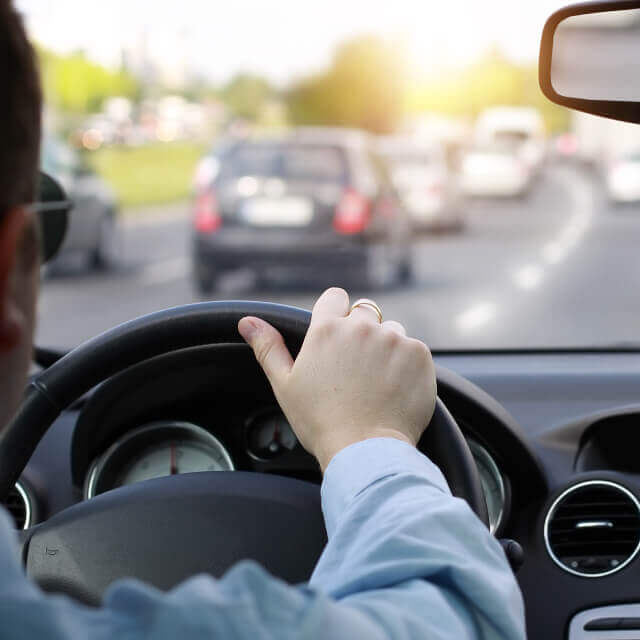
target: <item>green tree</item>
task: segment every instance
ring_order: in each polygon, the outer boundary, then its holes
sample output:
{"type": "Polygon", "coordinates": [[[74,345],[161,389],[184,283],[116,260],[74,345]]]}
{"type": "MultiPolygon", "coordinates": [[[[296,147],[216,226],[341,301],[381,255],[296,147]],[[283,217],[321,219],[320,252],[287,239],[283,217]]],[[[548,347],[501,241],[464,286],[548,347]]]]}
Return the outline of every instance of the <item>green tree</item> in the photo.
{"type": "Polygon", "coordinates": [[[113,71],[91,61],[81,52],[63,56],[40,48],[39,54],[42,79],[46,97],[48,102],[64,113],[83,114],[99,111],[104,100],[111,96],[122,96],[134,99],[139,95],[139,84],[133,76],[124,70],[113,71]]]}
{"type": "Polygon", "coordinates": [[[287,103],[290,120],[296,124],[316,124],[360,127],[377,133],[390,132],[397,126],[403,114],[403,106],[406,81],[404,58],[401,48],[397,43],[389,42],[375,36],[363,36],[347,42],[338,48],[329,69],[325,72],[298,82],[287,92],[287,103]]]}
{"type": "Polygon", "coordinates": [[[417,82],[412,85],[407,93],[406,109],[410,113],[433,111],[458,116],[475,117],[485,108],[497,105],[522,105],[533,106],[539,109],[550,132],[566,129],[568,122],[568,113],[566,109],[553,104],[545,98],[539,88],[536,65],[520,65],[512,63],[497,48],[492,48],[479,60],[468,68],[427,81],[417,82]]]}
{"type": "Polygon", "coordinates": [[[265,107],[275,95],[275,91],[266,79],[259,75],[248,73],[238,73],[221,89],[220,96],[227,106],[231,115],[254,122],[259,120],[265,107]]]}

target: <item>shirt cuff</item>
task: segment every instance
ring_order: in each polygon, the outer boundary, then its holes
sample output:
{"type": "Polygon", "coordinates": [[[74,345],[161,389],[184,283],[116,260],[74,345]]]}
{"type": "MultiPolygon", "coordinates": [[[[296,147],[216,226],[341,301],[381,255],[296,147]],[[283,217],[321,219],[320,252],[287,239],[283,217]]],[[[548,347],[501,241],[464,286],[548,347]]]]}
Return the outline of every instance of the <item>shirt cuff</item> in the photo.
{"type": "Polygon", "coordinates": [[[450,494],[450,490],[444,477],[439,468],[424,455],[408,443],[395,438],[371,438],[353,444],[343,449],[334,456],[325,470],[321,489],[322,507],[328,534],[331,535],[341,514],[345,511],[353,499],[373,484],[386,477],[402,473],[417,476],[431,484],[438,490],[450,494]]]}

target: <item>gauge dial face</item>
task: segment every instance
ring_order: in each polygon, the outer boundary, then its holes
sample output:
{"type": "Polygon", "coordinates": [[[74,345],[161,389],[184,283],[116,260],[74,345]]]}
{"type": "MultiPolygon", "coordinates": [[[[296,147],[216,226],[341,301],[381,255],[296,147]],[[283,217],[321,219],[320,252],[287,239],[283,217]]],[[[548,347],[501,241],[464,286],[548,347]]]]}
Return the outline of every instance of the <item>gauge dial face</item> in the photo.
{"type": "Polygon", "coordinates": [[[501,524],[503,519],[506,497],[504,481],[500,472],[495,462],[486,449],[479,444],[472,440],[467,440],[477,466],[486,502],[489,517],[490,529],[492,533],[496,532],[501,524]]]}
{"type": "Polygon", "coordinates": [[[124,467],[117,486],[121,486],[163,476],[204,471],[224,471],[232,469],[228,463],[228,457],[220,450],[187,441],[177,440],[150,447],[142,452],[128,467],[124,467]]]}
{"type": "Polygon", "coordinates": [[[164,421],[147,425],[131,431],[117,441],[95,460],[90,469],[85,484],[85,496],[89,498],[102,492],[122,486],[165,476],[188,473],[208,471],[229,471],[235,469],[231,457],[221,442],[205,429],[191,423],[172,421],[164,421]]]}
{"type": "Polygon", "coordinates": [[[253,457],[266,460],[274,458],[294,449],[298,443],[296,436],[284,415],[279,410],[273,410],[259,415],[252,419],[248,426],[247,433],[247,445],[248,451],[253,457]]]}

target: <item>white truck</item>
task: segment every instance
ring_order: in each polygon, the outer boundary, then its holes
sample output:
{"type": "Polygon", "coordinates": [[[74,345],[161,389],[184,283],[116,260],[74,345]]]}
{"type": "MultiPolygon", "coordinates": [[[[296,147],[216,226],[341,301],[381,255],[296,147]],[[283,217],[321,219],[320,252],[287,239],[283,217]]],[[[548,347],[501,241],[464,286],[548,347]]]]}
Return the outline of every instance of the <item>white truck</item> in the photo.
{"type": "Polygon", "coordinates": [[[585,163],[590,165],[603,175],[607,197],[614,203],[634,203],[640,201],[640,125],[611,120],[583,113],[575,112],[572,116],[571,128],[576,142],[576,157],[585,163]]]}

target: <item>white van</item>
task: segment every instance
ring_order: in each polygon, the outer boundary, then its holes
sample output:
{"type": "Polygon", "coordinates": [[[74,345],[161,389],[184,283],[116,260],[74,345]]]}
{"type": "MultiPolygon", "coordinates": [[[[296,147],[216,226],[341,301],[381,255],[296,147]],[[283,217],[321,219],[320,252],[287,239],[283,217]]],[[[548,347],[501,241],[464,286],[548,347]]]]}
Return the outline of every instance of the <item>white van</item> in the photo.
{"type": "Polygon", "coordinates": [[[529,107],[503,106],[489,108],[482,112],[477,119],[475,130],[475,140],[478,145],[508,144],[512,145],[515,152],[533,174],[539,171],[544,159],[546,146],[544,122],[540,114],[535,108],[529,107]]]}

